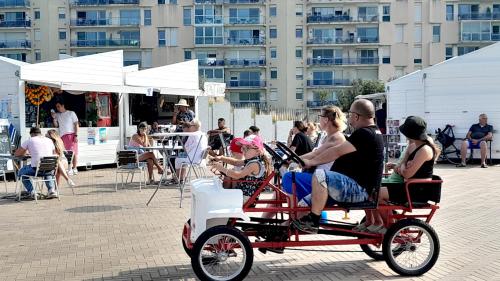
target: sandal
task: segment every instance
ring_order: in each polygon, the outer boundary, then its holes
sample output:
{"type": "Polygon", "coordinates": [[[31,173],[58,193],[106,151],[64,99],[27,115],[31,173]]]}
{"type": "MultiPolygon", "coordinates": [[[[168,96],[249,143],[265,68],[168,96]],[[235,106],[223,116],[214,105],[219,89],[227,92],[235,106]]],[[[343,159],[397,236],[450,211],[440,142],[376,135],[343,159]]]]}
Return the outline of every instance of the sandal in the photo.
{"type": "Polygon", "coordinates": [[[457,163],[456,167],[466,167],[466,164],[462,163],[458,164],[457,163]]]}

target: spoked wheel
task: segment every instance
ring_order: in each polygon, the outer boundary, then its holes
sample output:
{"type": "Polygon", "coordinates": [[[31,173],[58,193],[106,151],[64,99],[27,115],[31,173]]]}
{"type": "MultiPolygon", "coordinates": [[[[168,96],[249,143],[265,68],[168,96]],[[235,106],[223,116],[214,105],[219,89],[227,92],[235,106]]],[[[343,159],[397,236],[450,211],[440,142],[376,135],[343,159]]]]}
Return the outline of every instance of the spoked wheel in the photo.
{"type": "Polygon", "coordinates": [[[243,280],[250,271],[253,261],[253,250],[250,242],[247,237],[242,234],[242,232],[232,227],[224,226],[216,226],[205,231],[196,241],[192,250],[191,261],[193,269],[198,278],[202,280],[243,280]]]}
{"type": "Polygon", "coordinates": [[[423,221],[415,219],[404,219],[391,226],[385,235],[382,248],[385,259],[390,268],[400,275],[411,276],[418,276],[424,274],[432,268],[438,259],[440,248],[439,240],[436,233],[432,227],[423,221]]]}
{"type": "MultiPolygon", "coordinates": [[[[191,257],[192,251],[192,249],[189,249],[185,242],[183,238],[184,234],[186,231],[185,227],[184,226],[183,233],[183,234],[181,238],[181,241],[183,248],[188,256],[191,257]]],[[[187,220],[189,221],[185,222],[190,225],[190,219],[187,220]]]]}
{"type": "Polygon", "coordinates": [[[385,259],[384,258],[381,245],[377,246],[372,244],[362,244],[360,246],[364,253],[368,255],[370,257],[377,261],[381,261],[385,259]]]}

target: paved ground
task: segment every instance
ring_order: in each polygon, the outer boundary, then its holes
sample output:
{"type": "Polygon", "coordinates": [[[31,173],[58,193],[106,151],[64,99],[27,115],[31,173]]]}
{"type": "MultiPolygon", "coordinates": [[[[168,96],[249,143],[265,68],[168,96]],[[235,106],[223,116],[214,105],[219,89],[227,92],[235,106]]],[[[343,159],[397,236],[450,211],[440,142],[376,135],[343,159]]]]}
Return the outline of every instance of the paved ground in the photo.
{"type": "MultiPolygon", "coordinates": [[[[189,215],[189,196],[184,208],[178,208],[179,192],[175,190],[161,190],[151,206],[145,207],[146,202],[153,190],[149,188],[139,192],[135,186],[114,192],[114,176],[112,168],[79,173],[74,179],[79,185],[75,190],[76,196],[65,186],[61,200],[43,200],[36,204],[32,201],[18,203],[11,200],[0,200],[0,281],[31,280],[195,280],[189,260],[184,253],[180,240],[182,225],[189,215]]],[[[446,181],[443,191],[442,207],[433,221],[433,225],[439,235],[441,243],[441,255],[435,267],[423,277],[408,280],[500,280],[500,237],[496,231],[500,231],[500,197],[498,190],[500,186],[500,167],[456,169],[443,165],[436,170],[446,181]]],[[[385,263],[372,261],[357,247],[344,247],[304,249],[288,249],[284,255],[256,253],[253,268],[247,280],[393,280],[403,279],[392,272],[385,263]]],[[[15,191],[12,181],[9,185],[9,192],[15,191]]]]}

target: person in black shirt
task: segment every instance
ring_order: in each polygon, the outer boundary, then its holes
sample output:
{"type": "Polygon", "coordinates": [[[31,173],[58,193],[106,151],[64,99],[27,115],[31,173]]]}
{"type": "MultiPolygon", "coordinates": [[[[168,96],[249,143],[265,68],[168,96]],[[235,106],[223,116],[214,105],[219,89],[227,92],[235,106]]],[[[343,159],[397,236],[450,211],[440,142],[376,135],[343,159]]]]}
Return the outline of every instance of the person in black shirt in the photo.
{"type": "Polygon", "coordinates": [[[487,124],[487,115],[482,113],[479,117],[479,123],[472,125],[467,133],[466,138],[462,143],[461,148],[461,163],[456,166],[459,167],[465,167],[466,163],[465,159],[466,159],[467,150],[471,148],[480,148],[481,154],[481,168],[487,168],[486,162],[487,148],[486,142],[492,139],[493,126],[487,124]]]}
{"type": "Polygon", "coordinates": [[[290,131],[288,139],[290,149],[300,156],[308,153],[312,151],[314,145],[313,144],[310,139],[305,133],[307,131],[307,127],[305,125],[302,121],[294,121],[294,127],[290,131]],[[293,135],[293,140],[291,141],[293,135]]]}
{"type": "Polygon", "coordinates": [[[376,123],[378,127],[382,134],[386,134],[386,128],[387,110],[387,104],[384,102],[379,110],[377,110],[375,114],[376,116],[376,123]]]}
{"type": "MultiPolygon", "coordinates": [[[[303,159],[306,167],[316,166],[328,162],[335,161],[330,171],[317,169],[312,180],[312,204],[310,213],[298,220],[293,220],[292,225],[299,230],[310,233],[317,233],[321,214],[329,198],[339,202],[362,202],[368,200],[373,191],[380,188],[383,169],[383,158],[384,145],[383,138],[374,121],[375,113],[374,106],[368,99],[358,99],[350,107],[348,122],[356,129],[348,138],[346,142],[336,146],[329,147],[325,152],[313,159],[303,159]]],[[[367,211],[367,220],[372,220],[372,211],[367,211]]]]}

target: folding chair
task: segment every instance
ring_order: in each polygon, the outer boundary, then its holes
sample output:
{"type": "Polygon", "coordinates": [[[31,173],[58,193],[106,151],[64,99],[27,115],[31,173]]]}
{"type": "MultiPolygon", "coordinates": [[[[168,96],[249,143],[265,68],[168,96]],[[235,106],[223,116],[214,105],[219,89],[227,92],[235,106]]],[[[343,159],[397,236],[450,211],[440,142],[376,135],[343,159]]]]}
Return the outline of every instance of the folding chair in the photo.
{"type": "MultiPolygon", "coordinates": [[[[68,167],[71,167],[73,161],[74,153],[73,151],[69,150],[70,151],[64,150],[66,151],[63,151],[65,157],[66,157],[68,165],[68,167]]],[[[72,186],[71,189],[74,196],[74,189],[72,186]]],[[[69,178],[69,173],[68,176],[69,178]]]]}
{"type": "Polygon", "coordinates": [[[142,190],[142,186],[143,180],[146,187],[146,167],[145,163],[139,162],[138,159],[138,155],[137,151],[129,150],[123,150],[117,152],[117,168],[115,178],[115,191],[117,191],[118,181],[118,174],[121,174],[121,184],[122,188],[124,187],[123,174],[127,174],[127,181],[129,175],[132,175],[132,183],[134,174],[137,173],[142,174],[142,180],[140,177],[139,186],[141,192],[142,190]]]}
{"type": "Polygon", "coordinates": [[[7,184],[6,175],[5,170],[7,169],[7,165],[8,161],[7,159],[0,159],[0,176],[4,178],[3,179],[5,187],[5,191],[6,195],[8,193],[7,184]]]}
{"type": "MultiPolygon", "coordinates": [[[[34,197],[37,204],[37,188],[39,188],[41,194],[42,193],[43,187],[43,183],[54,182],[56,194],[57,194],[58,200],[60,200],[59,191],[56,179],[55,174],[58,168],[58,156],[48,156],[40,159],[36,168],[35,176],[21,175],[21,183],[23,179],[28,179],[31,181],[35,195],[34,197]],[[44,178],[48,176],[52,176],[49,178],[44,178]]],[[[22,188],[19,188],[18,197],[18,201],[22,200],[21,199],[22,188]]]]}

